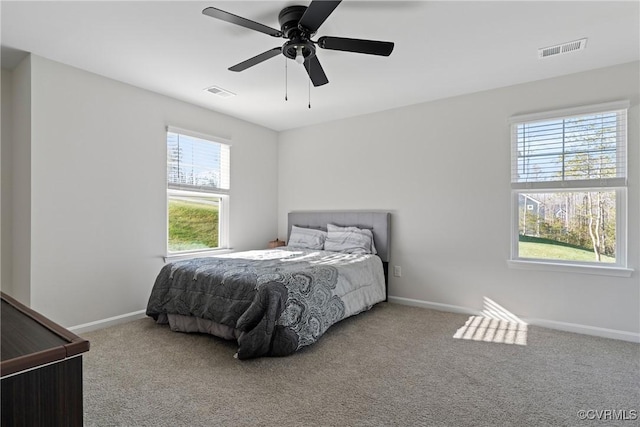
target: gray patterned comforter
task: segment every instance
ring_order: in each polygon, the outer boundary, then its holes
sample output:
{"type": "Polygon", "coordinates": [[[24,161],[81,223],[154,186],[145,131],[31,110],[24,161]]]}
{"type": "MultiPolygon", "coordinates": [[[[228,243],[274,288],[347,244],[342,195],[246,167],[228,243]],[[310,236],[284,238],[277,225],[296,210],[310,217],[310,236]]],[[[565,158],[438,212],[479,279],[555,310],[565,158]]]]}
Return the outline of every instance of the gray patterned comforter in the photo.
{"type": "Polygon", "coordinates": [[[333,324],[347,317],[368,309],[385,298],[384,274],[380,258],[374,255],[358,255],[321,251],[281,248],[272,250],[252,251],[173,262],[164,266],[157,277],[147,307],[146,314],[157,320],[160,314],[174,314],[205,319],[235,329],[238,334],[238,359],[244,359],[263,356],[284,356],[313,343],[333,324]]]}

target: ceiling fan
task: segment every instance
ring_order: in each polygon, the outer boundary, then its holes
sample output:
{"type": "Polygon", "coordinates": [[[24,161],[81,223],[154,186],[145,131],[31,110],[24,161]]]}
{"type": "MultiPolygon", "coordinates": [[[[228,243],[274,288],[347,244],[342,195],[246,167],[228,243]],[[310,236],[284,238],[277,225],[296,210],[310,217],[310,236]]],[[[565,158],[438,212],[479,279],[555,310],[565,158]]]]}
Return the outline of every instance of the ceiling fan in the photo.
{"type": "Polygon", "coordinates": [[[292,6],[286,7],[279,12],[278,19],[281,29],[277,30],[262,24],[213,7],[206,7],[202,13],[208,16],[267,34],[273,37],[289,39],[280,47],[276,47],[235,65],[228,70],[239,72],[256,65],[280,54],[297,62],[303,64],[314,86],[319,86],[329,83],[316,54],[316,46],[325,49],[384,56],[389,56],[395,47],[393,42],[324,36],[316,40],[311,39],[341,1],[314,0],[308,6],[292,6]]]}

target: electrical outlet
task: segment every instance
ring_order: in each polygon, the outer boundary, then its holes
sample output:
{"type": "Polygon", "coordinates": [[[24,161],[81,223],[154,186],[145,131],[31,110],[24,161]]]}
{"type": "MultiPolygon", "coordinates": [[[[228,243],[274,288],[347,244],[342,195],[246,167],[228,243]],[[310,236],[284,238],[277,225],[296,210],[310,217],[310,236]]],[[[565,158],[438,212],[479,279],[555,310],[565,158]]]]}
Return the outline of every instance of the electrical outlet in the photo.
{"type": "Polygon", "coordinates": [[[394,268],[393,273],[395,277],[401,277],[402,273],[401,268],[401,266],[394,266],[394,268]]]}

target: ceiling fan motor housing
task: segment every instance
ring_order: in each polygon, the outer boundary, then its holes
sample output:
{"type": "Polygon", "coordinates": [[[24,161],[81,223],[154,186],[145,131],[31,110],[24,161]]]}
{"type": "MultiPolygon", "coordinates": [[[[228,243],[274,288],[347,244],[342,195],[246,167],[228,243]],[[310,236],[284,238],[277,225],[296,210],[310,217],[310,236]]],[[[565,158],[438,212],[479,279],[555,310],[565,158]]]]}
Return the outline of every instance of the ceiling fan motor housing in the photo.
{"type": "Polygon", "coordinates": [[[290,6],[281,10],[278,17],[279,23],[281,27],[281,30],[284,34],[286,38],[291,38],[295,35],[290,32],[297,30],[299,33],[298,23],[304,14],[307,9],[307,6],[290,6]]]}
{"type": "Polygon", "coordinates": [[[282,47],[282,53],[288,58],[295,59],[297,54],[297,48],[301,47],[305,60],[315,55],[315,46],[308,38],[312,35],[297,25],[308,8],[305,6],[291,6],[283,9],[279,14],[278,18],[281,30],[285,37],[289,39],[282,47]]]}

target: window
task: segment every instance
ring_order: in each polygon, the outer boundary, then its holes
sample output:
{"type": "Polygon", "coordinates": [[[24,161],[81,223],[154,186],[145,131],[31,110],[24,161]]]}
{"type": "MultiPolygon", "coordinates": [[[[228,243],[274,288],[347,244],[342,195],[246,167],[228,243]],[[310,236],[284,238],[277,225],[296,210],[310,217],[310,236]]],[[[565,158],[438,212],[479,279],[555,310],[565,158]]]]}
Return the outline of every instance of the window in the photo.
{"type": "Polygon", "coordinates": [[[168,219],[168,237],[167,252],[171,254],[207,250],[227,247],[226,238],[227,210],[230,185],[230,144],[220,139],[175,128],[167,128],[167,197],[168,219]]]}
{"type": "Polygon", "coordinates": [[[592,106],[546,113],[518,116],[511,118],[512,148],[511,182],[513,206],[512,245],[512,259],[544,262],[593,266],[626,267],[626,199],[627,173],[626,122],[628,102],[616,102],[592,106]]]}

